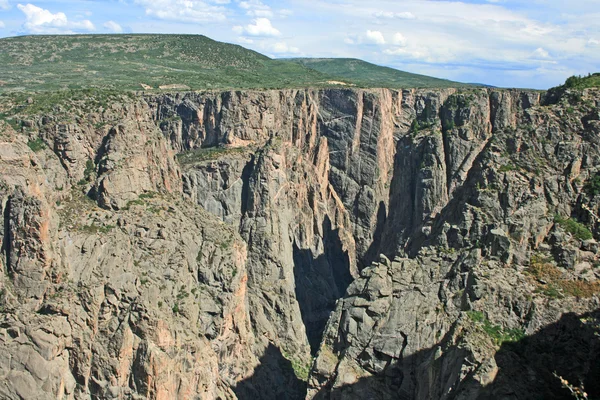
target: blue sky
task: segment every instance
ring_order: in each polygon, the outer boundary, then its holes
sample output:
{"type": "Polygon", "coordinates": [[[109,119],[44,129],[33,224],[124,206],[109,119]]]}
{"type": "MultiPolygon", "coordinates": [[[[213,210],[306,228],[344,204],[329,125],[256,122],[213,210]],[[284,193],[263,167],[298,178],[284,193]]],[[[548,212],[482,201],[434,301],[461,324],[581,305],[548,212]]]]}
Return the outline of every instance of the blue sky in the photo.
{"type": "Polygon", "coordinates": [[[480,82],[498,86],[546,88],[562,83],[568,76],[600,71],[600,0],[466,0],[460,1],[438,0],[196,0],[0,0],[0,37],[28,34],[91,33],[189,33],[206,35],[217,40],[240,44],[273,57],[354,57],[408,71],[468,82],[480,82]]]}

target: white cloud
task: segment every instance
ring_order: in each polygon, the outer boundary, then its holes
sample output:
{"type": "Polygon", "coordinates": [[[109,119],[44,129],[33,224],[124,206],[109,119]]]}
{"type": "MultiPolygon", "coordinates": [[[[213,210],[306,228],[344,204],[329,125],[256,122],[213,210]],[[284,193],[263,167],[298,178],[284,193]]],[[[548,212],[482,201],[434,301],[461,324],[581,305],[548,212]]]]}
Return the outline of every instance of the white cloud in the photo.
{"type": "Polygon", "coordinates": [[[548,51],[543,48],[540,47],[535,50],[532,55],[536,58],[541,59],[549,59],[550,57],[550,55],[548,51]]]}
{"type": "Polygon", "coordinates": [[[0,20],[0,29],[5,27],[5,26],[4,22],[0,20]]]}
{"type": "Polygon", "coordinates": [[[237,42],[243,44],[253,44],[254,42],[254,40],[247,38],[242,36],[237,38],[237,42]]]}
{"type": "Polygon", "coordinates": [[[0,10],[8,10],[10,7],[8,0],[0,0],[0,10]]]}
{"type": "Polygon", "coordinates": [[[595,46],[600,45],[600,40],[594,39],[589,39],[587,43],[590,45],[595,46]]]}
{"type": "Polygon", "coordinates": [[[392,44],[399,46],[402,46],[406,44],[406,38],[401,33],[397,32],[398,33],[395,33],[392,39],[392,44]]]}
{"type": "Polygon", "coordinates": [[[399,12],[381,11],[377,11],[372,14],[372,15],[377,18],[398,19],[405,19],[409,20],[414,19],[417,17],[411,12],[399,12]]]}
{"type": "Polygon", "coordinates": [[[111,20],[112,21],[107,21],[103,26],[110,31],[116,33],[121,33],[123,32],[123,28],[117,23],[111,20]]]}
{"type": "Polygon", "coordinates": [[[69,21],[66,15],[62,12],[53,13],[48,10],[38,7],[32,4],[25,4],[27,5],[18,4],[17,8],[25,14],[26,20],[23,26],[28,32],[36,34],[47,33],[51,34],[68,33],[73,33],[74,31],[92,31],[96,28],[90,20],[73,21],[69,21]]]}
{"type": "Polygon", "coordinates": [[[222,5],[230,3],[228,0],[155,0],[134,0],[134,3],[144,7],[147,15],[161,19],[181,22],[196,23],[219,22],[226,20],[227,9],[222,5]]]}
{"type": "Polygon", "coordinates": [[[381,45],[386,43],[385,39],[381,31],[375,31],[367,30],[366,34],[366,38],[365,41],[369,43],[377,44],[381,45]]]}
{"type": "Polygon", "coordinates": [[[257,17],[272,18],[274,14],[270,7],[258,0],[252,0],[248,1],[242,1],[239,3],[239,7],[246,10],[246,14],[253,17],[257,17]]]}
{"type": "Polygon", "coordinates": [[[290,46],[287,43],[283,42],[278,42],[273,44],[270,48],[271,51],[277,54],[299,54],[300,50],[296,47],[290,46]]]}
{"type": "Polygon", "coordinates": [[[279,30],[272,26],[271,21],[267,18],[257,18],[250,24],[245,27],[241,26],[234,26],[233,29],[235,33],[240,34],[245,34],[250,36],[273,37],[279,36],[281,34],[279,30]]]}
{"type": "Polygon", "coordinates": [[[400,48],[393,48],[389,49],[385,49],[384,54],[395,56],[399,56],[416,60],[423,60],[427,59],[431,57],[426,50],[419,50],[400,48]]]}

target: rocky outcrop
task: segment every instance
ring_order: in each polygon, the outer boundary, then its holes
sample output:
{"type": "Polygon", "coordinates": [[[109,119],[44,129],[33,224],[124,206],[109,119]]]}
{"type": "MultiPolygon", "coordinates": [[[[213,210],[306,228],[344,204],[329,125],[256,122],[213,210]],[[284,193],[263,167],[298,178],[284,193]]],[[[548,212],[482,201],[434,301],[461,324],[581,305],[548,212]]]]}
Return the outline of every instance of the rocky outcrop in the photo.
{"type": "MultiPolygon", "coordinates": [[[[553,387],[556,379],[525,346],[514,356],[506,346],[527,336],[543,347],[553,326],[575,326],[565,313],[585,314],[598,308],[598,247],[595,241],[600,203],[598,184],[598,91],[590,90],[544,103],[540,92],[490,89],[456,90],[341,90],[325,89],[131,96],[112,96],[109,107],[79,100],[74,111],[28,112],[26,105],[12,122],[21,121],[16,131],[4,122],[0,147],[0,196],[2,207],[2,247],[0,375],[5,376],[0,391],[5,398],[304,398],[492,398],[510,393],[511,380],[504,370],[525,364],[537,387],[553,387]]],[[[556,369],[573,383],[593,375],[592,363],[583,355],[575,357],[589,367],[556,369]]],[[[594,347],[593,323],[586,323],[585,345],[594,347]]]]}

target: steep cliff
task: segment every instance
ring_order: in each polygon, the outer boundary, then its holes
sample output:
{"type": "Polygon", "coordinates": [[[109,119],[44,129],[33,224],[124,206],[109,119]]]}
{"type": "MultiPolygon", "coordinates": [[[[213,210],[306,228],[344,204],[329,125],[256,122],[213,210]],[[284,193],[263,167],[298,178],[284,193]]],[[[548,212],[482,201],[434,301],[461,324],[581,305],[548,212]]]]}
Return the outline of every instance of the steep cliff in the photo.
{"type": "MultiPolygon", "coordinates": [[[[595,335],[565,339],[565,348],[581,342],[589,351],[577,357],[577,366],[558,362],[555,369],[531,357],[531,349],[506,353],[507,344],[531,335],[541,348],[551,340],[539,335],[557,325],[571,327],[574,322],[560,320],[568,312],[583,314],[599,309],[597,224],[600,201],[598,182],[600,118],[597,89],[567,92],[557,97],[531,91],[485,89],[395,90],[324,89],[125,96],[96,93],[46,106],[49,99],[4,97],[0,167],[2,208],[2,329],[0,353],[1,394],[8,398],[282,398],[476,398],[510,396],[528,399],[528,388],[551,388],[548,396],[563,396],[555,371],[574,383],[594,381],[595,335]],[[525,368],[531,378],[527,383],[507,378],[503,372],[525,368]]],[[[596,314],[588,314],[585,324],[593,329],[596,314]]],[[[545,360],[558,357],[552,349],[545,360]]]]}

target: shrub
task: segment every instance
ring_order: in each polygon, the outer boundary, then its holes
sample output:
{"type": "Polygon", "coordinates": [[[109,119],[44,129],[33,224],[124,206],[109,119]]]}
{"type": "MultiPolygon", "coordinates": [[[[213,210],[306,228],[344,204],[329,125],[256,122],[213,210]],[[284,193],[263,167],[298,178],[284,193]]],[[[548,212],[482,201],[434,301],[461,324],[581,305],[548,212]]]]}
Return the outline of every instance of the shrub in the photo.
{"type": "Polygon", "coordinates": [[[524,330],[519,328],[505,329],[501,326],[492,324],[481,311],[468,311],[467,314],[472,321],[481,326],[483,330],[498,346],[508,342],[516,342],[522,340],[525,336],[524,330]]]}
{"type": "Polygon", "coordinates": [[[89,181],[92,175],[95,171],[95,165],[93,161],[89,159],[86,162],[86,166],[84,172],[84,176],[86,181],[89,181]]]}
{"type": "Polygon", "coordinates": [[[584,189],[589,195],[594,196],[599,195],[600,193],[600,173],[596,173],[592,178],[587,181],[584,187],[584,189]]]}
{"type": "Polygon", "coordinates": [[[534,255],[531,259],[530,265],[527,272],[533,276],[537,280],[538,286],[536,292],[541,293],[550,298],[561,298],[565,295],[568,295],[583,298],[589,298],[600,292],[600,283],[596,282],[588,282],[581,280],[570,280],[565,278],[563,273],[560,269],[550,262],[550,260],[539,255],[534,255]],[[543,285],[539,282],[545,282],[543,285]]]}
{"type": "Polygon", "coordinates": [[[554,221],[562,227],[568,232],[580,240],[588,240],[593,238],[592,232],[584,225],[578,222],[571,218],[567,219],[562,218],[560,215],[556,215],[554,221]]]}
{"type": "Polygon", "coordinates": [[[38,152],[46,148],[46,146],[44,142],[41,138],[39,138],[32,141],[29,141],[27,144],[30,149],[35,152],[38,152]]]}
{"type": "Polygon", "coordinates": [[[504,173],[516,170],[518,168],[514,165],[510,164],[505,164],[507,165],[504,165],[499,168],[499,172],[504,173]]]}

